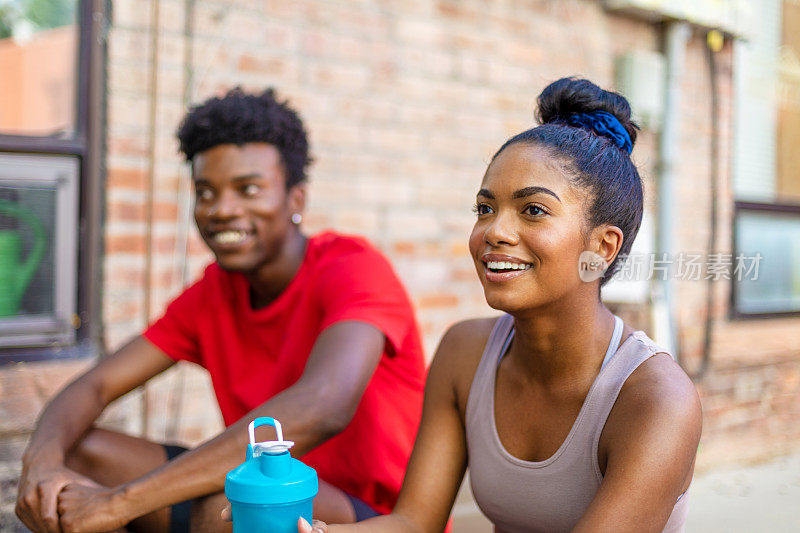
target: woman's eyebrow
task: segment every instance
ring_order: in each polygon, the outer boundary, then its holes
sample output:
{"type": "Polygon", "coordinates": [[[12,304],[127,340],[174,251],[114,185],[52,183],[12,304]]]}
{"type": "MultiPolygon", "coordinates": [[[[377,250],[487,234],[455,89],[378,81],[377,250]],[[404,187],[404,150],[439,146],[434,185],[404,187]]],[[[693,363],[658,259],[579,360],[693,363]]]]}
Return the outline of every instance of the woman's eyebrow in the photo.
{"type": "Polygon", "coordinates": [[[477,194],[477,196],[482,196],[488,199],[495,199],[495,198],[494,194],[490,191],[486,189],[480,189],[477,194]]]}
{"type": "Polygon", "coordinates": [[[557,194],[551,190],[544,187],[538,186],[531,186],[515,191],[512,195],[512,199],[517,199],[522,198],[533,195],[539,193],[549,194],[550,195],[560,202],[561,201],[557,194]]]}

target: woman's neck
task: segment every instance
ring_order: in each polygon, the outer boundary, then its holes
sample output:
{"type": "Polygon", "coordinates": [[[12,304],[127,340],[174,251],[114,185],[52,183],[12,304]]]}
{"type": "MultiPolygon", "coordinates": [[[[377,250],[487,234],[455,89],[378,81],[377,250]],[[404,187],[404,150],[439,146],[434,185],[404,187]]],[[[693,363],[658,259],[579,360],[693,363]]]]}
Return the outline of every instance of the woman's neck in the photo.
{"type": "Polygon", "coordinates": [[[525,378],[546,385],[555,385],[584,380],[589,375],[594,376],[600,367],[614,328],[613,314],[597,299],[592,305],[582,302],[562,302],[548,305],[546,309],[540,309],[528,315],[514,317],[515,337],[508,355],[513,362],[514,366],[525,378]]]}

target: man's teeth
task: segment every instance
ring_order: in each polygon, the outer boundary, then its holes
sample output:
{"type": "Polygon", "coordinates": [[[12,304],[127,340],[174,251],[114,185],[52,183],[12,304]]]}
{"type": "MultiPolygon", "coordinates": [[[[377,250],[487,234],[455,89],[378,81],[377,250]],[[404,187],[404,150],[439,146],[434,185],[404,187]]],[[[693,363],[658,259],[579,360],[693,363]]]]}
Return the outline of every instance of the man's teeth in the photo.
{"type": "Polygon", "coordinates": [[[529,264],[517,263],[497,261],[488,261],[487,264],[488,268],[494,270],[527,270],[532,266],[529,264]]]}
{"type": "Polygon", "coordinates": [[[243,231],[225,231],[216,233],[213,237],[216,242],[223,244],[227,244],[241,242],[247,237],[247,233],[243,231]]]}

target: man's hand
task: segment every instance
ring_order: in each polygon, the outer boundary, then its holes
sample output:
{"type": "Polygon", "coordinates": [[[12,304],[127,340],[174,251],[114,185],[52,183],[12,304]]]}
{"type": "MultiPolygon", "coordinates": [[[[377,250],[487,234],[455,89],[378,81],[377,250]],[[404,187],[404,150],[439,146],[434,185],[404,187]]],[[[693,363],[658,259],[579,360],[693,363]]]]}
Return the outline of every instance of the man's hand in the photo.
{"type": "Polygon", "coordinates": [[[20,479],[17,504],[15,511],[20,520],[31,530],[38,533],[61,533],[62,529],[59,524],[59,516],[57,511],[58,495],[65,486],[71,483],[81,483],[91,485],[96,485],[93,481],[61,465],[55,465],[37,464],[36,466],[24,468],[20,479]]]}
{"type": "Polygon", "coordinates": [[[134,518],[118,489],[110,489],[94,484],[93,486],[77,483],[71,483],[66,485],[58,496],[58,512],[60,516],[61,530],[65,533],[85,533],[104,532],[114,530],[124,526],[134,518]]]}
{"type": "Polygon", "coordinates": [[[96,366],[80,376],[57,394],[40,415],[37,425],[22,459],[23,471],[20,480],[16,512],[21,521],[35,533],[61,533],[57,508],[57,496],[64,486],[70,483],[96,485],[93,481],[65,467],[65,458],[88,432],[94,422],[109,403],[173,365],[174,361],[144,338],[139,337],[113,354],[100,359],[96,366]]]}

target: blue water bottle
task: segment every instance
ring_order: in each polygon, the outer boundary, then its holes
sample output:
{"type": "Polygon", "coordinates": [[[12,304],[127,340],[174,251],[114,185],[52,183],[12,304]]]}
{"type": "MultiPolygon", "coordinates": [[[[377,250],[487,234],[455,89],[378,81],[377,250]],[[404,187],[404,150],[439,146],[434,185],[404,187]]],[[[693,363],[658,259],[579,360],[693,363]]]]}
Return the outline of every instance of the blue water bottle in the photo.
{"type": "Polygon", "coordinates": [[[233,533],[296,533],[298,518],[302,517],[311,523],[314,498],[318,491],[318,478],[314,469],[291,457],[289,450],[293,445],[293,441],[284,441],[280,422],[270,417],[258,417],[249,424],[249,443],[247,447],[245,462],[232,470],[226,475],[225,494],[231,505],[233,533]],[[255,427],[270,425],[275,427],[278,440],[255,443],[255,427]]]}

